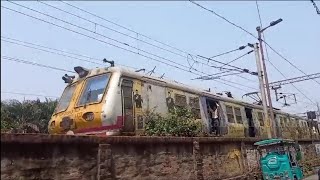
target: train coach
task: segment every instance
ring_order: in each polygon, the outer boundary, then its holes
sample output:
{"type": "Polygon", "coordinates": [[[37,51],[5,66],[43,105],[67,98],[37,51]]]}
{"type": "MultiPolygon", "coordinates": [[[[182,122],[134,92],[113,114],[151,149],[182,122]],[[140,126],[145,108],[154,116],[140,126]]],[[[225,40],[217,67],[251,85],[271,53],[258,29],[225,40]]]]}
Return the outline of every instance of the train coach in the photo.
{"type": "MultiPolygon", "coordinates": [[[[139,134],[143,132],[146,124],[144,116],[145,112],[152,110],[164,116],[170,111],[180,107],[191,109],[194,114],[195,118],[202,122],[203,126],[202,130],[209,134],[211,134],[228,137],[267,137],[267,125],[263,111],[262,106],[252,104],[237,100],[231,97],[227,97],[188,86],[180,83],[146,75],[142,73],[118,67],[106,67],[89,70],[79,66],[74,68],[78,77],[65,75],[63,79],[67,85],[63,92],[56,108],[48,125],[49,134],[73,134],[104,135],[139,134]],[[218,130],[213,132],[209,117],[212,117],[212,108],[215,117],[219,123],[218,130]]],[[[311,125],[308,120],[275,109],[276,128],[278,137],[298,139],[296,138],[306,139],[311,137],[315,137],[319,138],[319,130],[313,133],[311,125]]]]}

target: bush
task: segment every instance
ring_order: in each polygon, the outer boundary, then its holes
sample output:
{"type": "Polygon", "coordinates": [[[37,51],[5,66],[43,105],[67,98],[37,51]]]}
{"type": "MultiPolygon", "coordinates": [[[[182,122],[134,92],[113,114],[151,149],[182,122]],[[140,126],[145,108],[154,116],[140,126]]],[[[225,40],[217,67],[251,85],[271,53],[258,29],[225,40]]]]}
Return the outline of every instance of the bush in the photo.
{"type": "Polygon", "coordinates": [[[196,120],[192,113],[189,109],[183,108],[176,108],[176,110],[174,111],[169,113],[167,117],[163,117],[156,113],[152,112],[147,112],[145,117],[146,121],[146,125],[145,132],[147,135],[156,136],[185,136],[190,137],[199,135],[199,134],[201,130],[201,123],[196,121],[196,120]]]}
{"type": "Polygon", "coordinates": [[[57,101],[48,99],[42,102],[38,99],[36,100],[25,100],[21,102],[17,100],[13,100],[1,101],[1,132],[34,132],[47,133],[47,125],[55,108],[57,101]]]}

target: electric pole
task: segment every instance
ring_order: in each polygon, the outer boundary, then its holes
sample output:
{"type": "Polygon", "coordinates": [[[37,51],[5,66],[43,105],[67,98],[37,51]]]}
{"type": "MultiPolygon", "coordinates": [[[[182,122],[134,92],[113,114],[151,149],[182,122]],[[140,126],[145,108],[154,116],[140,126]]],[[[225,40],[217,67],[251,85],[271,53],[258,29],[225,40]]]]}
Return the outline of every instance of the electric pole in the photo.
{"type": "MultiPolygon", "coordinates": [[[[261,96],[262,104],[263,105],[264,117],[265,121],[268,121],[269,117],[267,108],[267,104],[265,88],[263,78],[263,73],[259,51],[258,43],[255,43],[253,46],[255,54],[256,59],[256,63],[258,72],[259,84],[261,96]]],[[[268,138],[272,138],[271,128],[269,126],[267,130],[268,138]]]]}
{"type": "Polygon", "coordinates": [[[269,122],[269,129],[272,128],[274,136],[275,138],[277,134],[276,131],[276,129],[273,110],[272,102],[269,85],[266,68],[264,55],[263,48],[262,35],[263,31],[270,27],[275,25],[281,22],[283,20],[281,19],[276,20],[278,21],[274,21],[270,23],[270,25],[262,29],[262,27],[258,26],[256,29],[258,33],[258,38],[260,47],[261,59],[262,63],[261,63],[263,71],[263,77],[266,91],[266,95],[268,99],[269,111],[270,115],[269,118],[270,119],[266,121],[269,122]]]}

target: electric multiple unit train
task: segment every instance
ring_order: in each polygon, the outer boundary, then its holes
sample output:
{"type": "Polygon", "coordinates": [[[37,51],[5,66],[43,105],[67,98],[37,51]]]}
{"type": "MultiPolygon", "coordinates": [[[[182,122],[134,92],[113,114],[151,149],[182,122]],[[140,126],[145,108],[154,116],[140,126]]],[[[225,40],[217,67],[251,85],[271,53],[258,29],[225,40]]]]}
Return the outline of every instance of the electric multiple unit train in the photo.
{"type": "MultiPolygon", "coordinates": [[[[65,75],[62,79],[68,84],[63,93],[48,125],[49,134],[72,134],[103,135],[126,134],[126,133],[137,134],[143,132],[146,124],[144,116],[144,112],[152,110],[164,116],[172,109],[179,107],[190,108],[198,120],[202,122],[203,126],[202,130],[210,133],[210,123],[208,111],[209,105],[216,104],[218,107],[220,124],[218,128],[221,136],[234,137],[267,137],[267,122],[264,118],[262,106],[248,103],[220,95],[184,85],[180,83],[146,75],[142,73],[118,67],[106,67],[89,70],[78,66],[74,68],[77,73],[77,77],[65,75]]],[[[276,129],[278,137],[296,139],[319,138],[320,124],[312,121],[280,111],[275,109],[276,129]]]]}

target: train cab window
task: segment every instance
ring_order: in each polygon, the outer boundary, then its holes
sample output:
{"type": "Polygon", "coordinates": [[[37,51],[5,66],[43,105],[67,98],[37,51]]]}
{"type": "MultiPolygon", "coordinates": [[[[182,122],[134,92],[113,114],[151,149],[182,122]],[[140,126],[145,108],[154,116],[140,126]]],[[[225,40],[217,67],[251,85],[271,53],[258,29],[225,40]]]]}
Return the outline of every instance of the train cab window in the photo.
{"type": "Polygon", "coordinates": [[[226,105],[226,111],[229,124],[230,123],[235,123],[234,114],[233,115],[233,110],[232,106],[230,106],[226,105]]]}
{"type": "Polygon", "coordinates": [[[264,126],[264,120],[263,113],[261,112],[257,112],[258,120],[260,124],[260,126],[264,126]]]}
{"type": "Polygon", "coordinates": [[[104,93],[106,87],[109,80],[109,74],[105,74],[103,75],[95,76],[87,79],[85,86],[80,98],[78,105],[82,105],[87,104],[100,102],[104,93]]]}
{"type": "Polygon", "coordinates": [[[186,107],[187,103],[187,100],[185,95],[175,94],[175,105],[178,107],[186,107]]]}
{"type": "Polygon", "coordinates": [[[236,107],[234,107],[235,115],[237,123],[242,124],[243,122],[242,121],[242,117],[240,108],[236,107]]]}
{"type": "Polygon", "coordinates": [[[67,86],[64,91],[60,99],[55,111],[56,113],[58,112],[65,111],[68,107],[72,98],[76,85],[70,85],[72,86],[67,86]]]}

